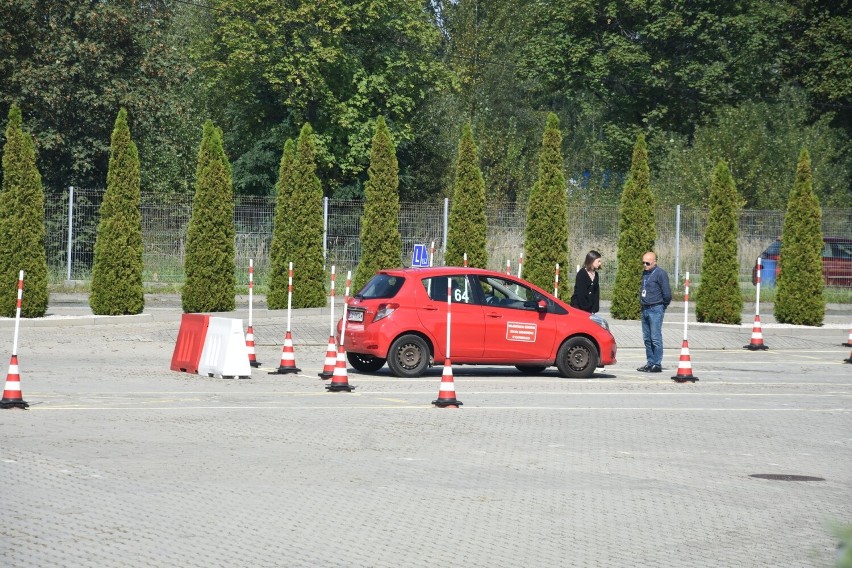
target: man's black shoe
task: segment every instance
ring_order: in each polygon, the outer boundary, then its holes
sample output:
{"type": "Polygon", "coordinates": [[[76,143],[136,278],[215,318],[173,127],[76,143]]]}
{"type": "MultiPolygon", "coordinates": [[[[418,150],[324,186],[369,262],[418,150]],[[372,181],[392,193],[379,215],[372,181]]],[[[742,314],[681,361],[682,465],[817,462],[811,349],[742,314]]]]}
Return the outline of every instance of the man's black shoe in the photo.
{"type": "Polygon", "coordinates": [[[657,373],[663,372],[662,371],[662,367],[659,365],[654,365],[649,368],[648,372],[657,373]]]}
{"type": "Polygon", "coordinates": [[[652,366],[647,364],[637,369],[637,371],[642,372],[650,372],[652,367],[652,366]]]}

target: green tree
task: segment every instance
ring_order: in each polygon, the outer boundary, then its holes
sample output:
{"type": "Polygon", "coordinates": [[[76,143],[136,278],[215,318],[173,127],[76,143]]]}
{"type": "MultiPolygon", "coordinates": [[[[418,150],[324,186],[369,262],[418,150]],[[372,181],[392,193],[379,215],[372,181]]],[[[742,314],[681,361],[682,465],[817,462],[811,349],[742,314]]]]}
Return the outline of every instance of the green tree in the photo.
{"type": "Polygon", "coordinates": [[[279,167],[278,178],[275,188],[276,192],[276,200],[273,230],[270,253],[270,269],[268,278],[269,284],[267,296],[267,304],[269,309],[279,309],[286,308],[287,304],[289,281],[289,263],[293,260],[291,254],[291,248],[297,227],[295,220],[290,211],[292,188],[292,177],[293,163],[295,159],[295,145],[292,139],[287,139],[284,145],[279,167]]]}
{"type": "MultiPolygon", "coordinates": [[[[557,116],[553,113],[548,113],[539,157],[538,178],[531,192],[527,212],[527,220],[524,249],[524,278],[547,291],[553,285],[556,263],[563,267],[567,265],[568,255],[568,214],[565,177],[563,172],[562,137],[557,116]]],[[[559,298],[566,299],[570,297],[570,284],[566,278],[561,278],[559,282],[559,298]]]]}
{"type": "Polygon", "coordinates": [[[20,271],[24,270],[24,288],[21,311],[21,315],[28,318],[45,316],[48,304],[47,265],[45,243],[45,203],[40,174],[36,165],[35,147],[31,136],[23,131],[21,109],[16,105],[12,105],[8,114],[8,122],[2,162],[3,171],[2,190],[0,194],[0,291],[0,316],[15,317],[17,300],[17,285],[20,271]]]}
{"type": "Polygon", "coordinates": [[[402,255],[402,240],[399,228],[399,171],[395,147],[384,118],[380,116],[376,122],[375,134],[373,138],[368,178],[364,188],[365,198],[364,210],[361,220],[361,250],[360,261],[353,279],[352,290],[359,291],[378,270],[400,266],[402,255]]]}
{"type": "Polygon", "coordinates": [[[696,316],[698,321],[703,322],[734,324],[740,324],[743,305],[742,295],[739,285],[739,266],[737,252],[738,224],[738,215],[742,200],[736,189],[734,181],[725,162],[720,159],[713,173],[710,194],[710,210],[705,233],[700,285],[696,294],[696,316]]]}
{"type": "Polygon", "coordinates": [[[326,305],[326,295],[322,237],[323,233],[323,193],[320,180],[316,174],[316,158],[313,129],[307,122],[302,128],[298,139],[292,173],[292,192],[290,202],[290,215],[299,222],[299,230],[294,232],[290,250],[294,266],[292,308],[321,307],[326,305]]]}
{"type": "Polygon", "coordinates": [[[644,134],[639,133],[634,147],[630,172],[621,196],[618,247],[617,255],[618,265],[611,306],[611,315],[617,319],[639,319],[641,308],[638,294],[643,268],[640,261],[644,252],[653,251],[656,238],[655,211],[655,198],[650,187],[650,176],[647,147],[644,134]]]}
{"type": "Polygon", "coordinates": [[[100,217],[94,252],[94,261],[89,302],[94,315],[116,315],[141,313],[144,307],[144,293],[142,281],[143,267],[143,252],[140,201],[140,168],[137,148],[131,137],[126,110],[122,108],[119,112],[111,138],[111,147],[106,190],[100,210],[100,217]]]}
{"type": "Polygon", "coordinates": [[[823,295],[822,260],[823,241],[821,208],[812,186],[810,157],[808,151],[803,148],[800,153],[796,171],[796,179],[789,198],[783,226],[779,262],[780,270],[777,281],[777,292],[774,307],[774,317],[781,323],[817,326],[822,325],[825,312],[825,300],[823,295]]]}
{"type": "Polygon", "coordinates": [[[459,148],[452,202],[449,218],[445,263],[449,266],[462,266],[465,252],[470,267],[488,268],[488,255],[486,245],[487,223],[485,207],[485,183],[479,165],[477,149],[470,124],[466,123],[463,127],[459,148]]]}
{"type": "Polygon", "coordinates": [[[230,164],[224,152],[221,130],[210,121],[206,121],[203,128],[203,136],[198,155],[197,180],[191,218],[187,233],[185,267],[186,278],[182,291],[183,312],[209,312],[230,311],[235,308],[235,245],[234,206],[230,164]]]}

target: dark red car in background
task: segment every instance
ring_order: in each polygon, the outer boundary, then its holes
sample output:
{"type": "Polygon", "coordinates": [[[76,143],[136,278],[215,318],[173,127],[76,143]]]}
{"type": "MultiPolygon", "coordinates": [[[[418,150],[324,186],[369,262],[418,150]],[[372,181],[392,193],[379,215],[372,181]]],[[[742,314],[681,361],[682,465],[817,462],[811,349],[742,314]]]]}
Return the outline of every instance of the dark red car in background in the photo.
{"type": "MultiPolygon", "coordinates": [[[[852,237],[823,237],[824,244],[822,256],[824,281],[827,286],[846,287],[852,287],[852,237]]],[[[781,240],[777,239],[760,254],[761,258],[770,261],[765,263],[761,275],[762,285],[773,286],[780,271],[779,259],[781,248],[781,240]]],[[[752,282],[756,284],[756,264],[752,272],[752,282]]]]}

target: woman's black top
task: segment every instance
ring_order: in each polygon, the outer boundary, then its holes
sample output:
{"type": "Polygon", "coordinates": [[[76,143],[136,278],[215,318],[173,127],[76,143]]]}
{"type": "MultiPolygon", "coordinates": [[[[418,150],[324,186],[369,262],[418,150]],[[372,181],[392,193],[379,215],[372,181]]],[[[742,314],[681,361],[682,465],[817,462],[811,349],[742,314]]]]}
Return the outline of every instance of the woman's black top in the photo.
{"type": "Polygon", "coordinates": [[[581,268],[576,275],[574,290],[570,303],[571,306],[578,308],[591,313],[597,313],[599,310],[599,277],[596,271],[594,274],[594,279],[591,278],[585,268],[581,268]]]}

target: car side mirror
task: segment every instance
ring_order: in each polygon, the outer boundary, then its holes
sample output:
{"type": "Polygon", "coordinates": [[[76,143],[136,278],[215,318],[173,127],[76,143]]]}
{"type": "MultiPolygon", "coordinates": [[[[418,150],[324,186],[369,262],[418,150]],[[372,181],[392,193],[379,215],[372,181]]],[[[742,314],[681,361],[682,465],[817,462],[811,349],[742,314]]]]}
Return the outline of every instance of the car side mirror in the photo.
{"type": "Polygon", "coordinates": [[[543,313],[547,311],[547,302],[544,300],[539,300],[536,307],[537,311],[543,313]]]}

